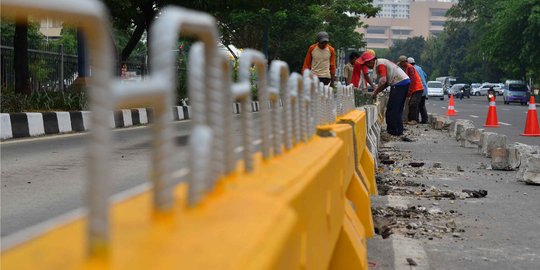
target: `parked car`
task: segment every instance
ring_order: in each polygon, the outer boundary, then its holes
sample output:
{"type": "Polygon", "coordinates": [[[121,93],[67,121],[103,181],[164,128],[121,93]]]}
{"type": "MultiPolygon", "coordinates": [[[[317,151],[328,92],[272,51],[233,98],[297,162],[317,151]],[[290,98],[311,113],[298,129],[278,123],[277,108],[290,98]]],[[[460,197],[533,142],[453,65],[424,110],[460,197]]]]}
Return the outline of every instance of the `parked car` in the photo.
{"type": "Polygon", "coordinates": [[[475,96],[486,95],[487,95],[487,91],[492,87],[497,93],[497,95],[502,95],[504,91],[501,86],[500,84],[494,83],[483,83],[474,93],[475,96]]]}
{"type": "Polygon", "coordinates": [[[448,91],[448,95],[452,95],[456,97],[461,99],[464,97],[470,98],[471,92],[470,94],[471,89],[469,84],[454,84],[448,91]]]}
{"type": "Polygon", "coordinates": [[[529,90],[526,84],[522,81],[512,80],[508,80],[505,84],[505,90],[504,88],[503,98],[504,104],[508,104],[512,102],[518,102],[522,105],[526,105],[527,103],[528,96],[529,90]]]}
{"type": "Polygon", "coordinates": [[[480,89],[481,85],[480,83],[471,83],[471,95],[477,96],[482,95],[477,91],[480,89]]]}
{"type": "Polygon", "coordinates": [[[428,81],[427,83],[428,91],[427,96],[430,97],[438,97],[441,99],[439,100],[444,100],[444,95],[443,86],[441,82],[437,81],[428,81]]]}

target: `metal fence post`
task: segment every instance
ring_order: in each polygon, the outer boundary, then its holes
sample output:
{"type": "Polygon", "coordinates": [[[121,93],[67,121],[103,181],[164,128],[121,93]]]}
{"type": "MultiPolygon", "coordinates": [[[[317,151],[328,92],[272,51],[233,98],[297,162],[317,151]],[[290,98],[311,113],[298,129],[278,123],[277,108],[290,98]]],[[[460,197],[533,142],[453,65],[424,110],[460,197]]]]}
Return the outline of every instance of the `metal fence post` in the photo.
{"type": "Polygon", "coordinates": [[[60,90],[62,91],[66,90],[64,88],[64,45],[62,44],[60,44],[60,81],[59,79],[60,86],[60,90]]]}

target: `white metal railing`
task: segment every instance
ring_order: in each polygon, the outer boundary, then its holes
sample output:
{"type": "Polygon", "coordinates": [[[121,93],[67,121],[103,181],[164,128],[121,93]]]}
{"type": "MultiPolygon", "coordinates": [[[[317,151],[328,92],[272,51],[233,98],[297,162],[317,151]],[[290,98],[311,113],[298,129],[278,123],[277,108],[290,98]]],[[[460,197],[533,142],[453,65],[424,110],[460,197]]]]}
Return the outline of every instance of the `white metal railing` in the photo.
{"type": "Polygon", "coordinates": [[[90,136],[88,175],[88,249],[91,255],[106,253],[109,247],[109,211],[111,170],[109,161],[113,147],[112,135],[107,121],[109,112],[116,108],[131,106],[149,106],[154,108],[155,120],[152,126],[152,167],[150,176],[153,187],[154,209],[158,211],[168,211],[173,204],[173,190],[184,173],[176,170],[171,158],[174,149],[173,136],[167,113],[173,101],[177,82],[174,64],[176,43],[180,35],[188,35],[199,39],[190,49],[188,87],[193,113],[193,126],[189,146],[188,201],[190,207],[195,206],[214,185],[220,177],[233,171],[235,167],[232,110],[231,106],[233,99],[241,103],[241,131],[243,152],[242,159],[247,173],[254,169],[253,156],[254,152],[252,128],[253,120],[249,109],[251,97],[250,67],[255,66],[260,101],[261,127],[260,137],[263,160],[280,155],[297,144],[308,141],[315,133],[316,125],[333,123],[337,117],[355,108],[352,87],[337,84],[336,99],[332,88],[325,86],[309,71],[289,74],[289,68],[285,62],[274,60],[267,72],[267,62],[262,53],[247,48],[240,57],[239,80],[233,83],[228,59],[218,49],[218,33],[215,19],[207,14],[177,7],[164,7],[150,31],[150,46],[151,72],[146,79],[136,84],[124,84],[119,80],[113,79],[113,47],[108,13],[103,4],[96,0],[2,0],[2,12],[6,15],[19,15],[50,18],[54,17],[81,27],[89,45],[89,52],[93,73],[89,83],[90,108],[93,112],[90,136]]]}

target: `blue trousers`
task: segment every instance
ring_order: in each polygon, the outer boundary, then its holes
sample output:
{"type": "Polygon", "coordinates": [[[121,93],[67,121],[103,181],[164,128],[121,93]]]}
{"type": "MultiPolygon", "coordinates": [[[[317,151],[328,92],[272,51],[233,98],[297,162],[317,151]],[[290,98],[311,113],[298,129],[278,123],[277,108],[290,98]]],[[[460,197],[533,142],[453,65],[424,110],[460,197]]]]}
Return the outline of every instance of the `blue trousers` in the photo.
{"type": "Polygon", "coordinates": [[[394,86],[391,87],[389,98],[385,115],[387,127],[387,132],[392,135],[398,136],[402,135],[404,130],[402,121],[403,115],[403,110],[405,102],[409,87],[409,83],[404,85],[394,86]]]}

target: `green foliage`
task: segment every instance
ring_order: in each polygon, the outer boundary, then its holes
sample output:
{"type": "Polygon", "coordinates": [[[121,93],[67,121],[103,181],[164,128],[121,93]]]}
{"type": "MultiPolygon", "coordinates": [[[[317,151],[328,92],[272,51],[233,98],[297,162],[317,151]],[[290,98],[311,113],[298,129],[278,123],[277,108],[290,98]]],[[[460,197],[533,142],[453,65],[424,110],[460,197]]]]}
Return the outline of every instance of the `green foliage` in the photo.
{"type": "Polygon", "coordinates": [[[374,101],[374,100],[371,93],[366,93],[359,91],[354,91],[355,105],[357,107],[367,105],[372,105],[374,101]]]}
{"type": "Polygon", "coordinates": [[[536,48],[540,42],[540,7],[537,0],[461,0],[448,11],[450,19],[445,26],[447,34],[428,40],[427,49],[422,55],[422,59],[430,61],[433,68],[432,76],[453,75],[466,82],[479,81],[502,81],[506,79],[523,79],[530,77],[536,80],[540,80],[540,68],[537,63],[540,58],[540,51],[536,48]],[[452,57],[448,57],[451,53],[452,57]]]}
{"type": "MultiPolygon", "coordinates": [[[[14,37],[15,31],[15,23],[4,17],[0,18],[0,38],[2,45],[9,46],[13,46],[14,37]]],[[[30,22],[28,26],[28,44],[29,48],[40,48],[44,41],[44,37],[39,31],[39,24],[34,22],[30,22]]]]}
{"type": "Polygon", "coordinates": [[[419,37],[408,38],[405,40],[400,40],[396,41],[392,47],[390,47],[390,56],[389,60],[396,61],[400,55],[404,55],[408,57],[413,57],[420,65],[420,57],[425,48],[426,44],[425,38],[421,36],[419,37]]]}
{"type": "Polygon", "coordinates": [[[2,113],[28,112],[59,111],[72,111],[87,110],[87,98],[84,91],[77,92],[73,91],[43,92],[34,92],[29,96],[14,92],[14,90],[2,88],[1,93],[1,105],[0,109],[2,113]]]}

